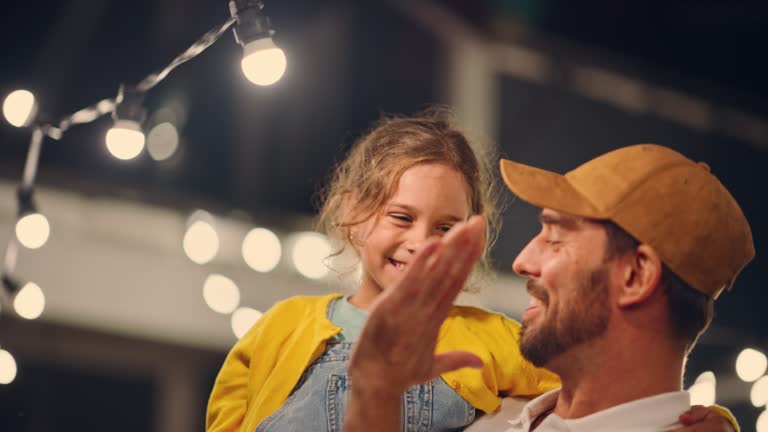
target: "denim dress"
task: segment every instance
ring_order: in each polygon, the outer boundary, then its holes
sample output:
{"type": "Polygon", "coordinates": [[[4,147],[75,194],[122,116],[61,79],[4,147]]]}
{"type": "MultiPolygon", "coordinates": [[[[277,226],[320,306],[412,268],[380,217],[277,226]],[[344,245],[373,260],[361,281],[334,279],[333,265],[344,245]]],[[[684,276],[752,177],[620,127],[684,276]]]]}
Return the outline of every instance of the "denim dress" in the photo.
{"type": "MultiPolygon", "coordinates": [[[[352,384],[346,372],[352,346],[350,342],[329,342],[324,353],[307,368],[289,397],[278,410],[261,422],[255,432],[322,431],[334,432],[343,430],[344,417],[349,389],[352,384]]],[[[461,430],[472,422],[475,416],[475,408],[462,398],[439,377],[429,382],[411,387],[403,394],[402,423],[402,431],[413,432],[432,432],[461,430]]]]}

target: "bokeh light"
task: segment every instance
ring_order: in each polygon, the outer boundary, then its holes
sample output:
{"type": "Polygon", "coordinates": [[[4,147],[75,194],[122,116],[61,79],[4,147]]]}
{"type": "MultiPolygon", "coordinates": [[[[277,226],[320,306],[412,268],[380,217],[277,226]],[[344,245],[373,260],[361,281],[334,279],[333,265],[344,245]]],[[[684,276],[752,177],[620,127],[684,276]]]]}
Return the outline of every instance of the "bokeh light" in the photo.
{"type": "Polygon", "coordinates": [[[252,308],[246,307],[240,307],[231,315],[231,324],[233,332],[238,339],[242,338],[262,316],[261,312],[252,308]]]}
{"type": "Polygon", "coordinates": [[[37,109],[37,103],[35,97],[30,91],[21,89],[11,92],[4,100],[2,108],[4,116],[9,123],[16,127],[22,127],[27,125],[35,116],[37,109]]]}
{"type": "Polygon", "coordinates": [[[50,226],[46,217],[39,213],[30,213],[19,219],[15,227],[15,231],[17,238],[22,245],[31,249],[36,249],[44,245],[48,240],[50,233],[50,226]]]}
{"type": "Polygon", "coordinates": [[[687,390],[689,391],[692,405],[700,405],[709,406],[714,404],[716,399],[716,378],[713,372],[708,371],[699,375],[692,386],[687,390]]]}
{"type": "Polygon", "coordinates": [[[162,161],[170,158],[177,150],[179,142],[179,137],[177,129],[172,123],[164,122],[153,127],[149,132],[147,136],[147,149],[151,158],[157,161],[162,161]]]}
{"type": "Polygon", "coordinates": [[[30,320],[38,318],[43,313],[45,306],[45,297],[43,292],[39,286],[29,281],[16,295],[13,304],[17,314],[22,317],[30,320]]]}
{"type": "Polygon", "coordinates": [[[764,410],[759,416],[756,423],[756,432],[768,432],[768,410],[764,410]]]}
{"type": "Polygon", "coordinates": [[[14,381],[17,374],[17,365],[11,353],[3,349],[0,349],[0,384],[9,384],[14,381]]]}
{"type": "Polygon", "coordinates": [[[765,354],[755,349],[749,348],[745,348],[738,356],[736,362],[736,370],[737,374],[743,381],[750,382],[754,381],[764,375],[768,366],[768,359],[765,354]]]}
{"type": "Polygon", "coordinates": [[[219,238],[217,232],[210,223],[202,220],[197,220],[190,224],[183,238],[183,248],[189,259],[198,264],[204,264],[209,262],[217,255],[219,248],[219,238]]]}
{"type": "Polygon", "coordinates": [[[294,265],[297,271],[304,276],[311,279],[320,279],[324,277],[330,272],[324,262],[331,252],[331,245],[327,238],[322,234],[315,232],[303,232],[296,235],[292,246],[291,257],[294,265]]]}
{"type": "Polygon", "coordinates": [[[228,314],[234,311],[240,303],[240,292],[238,287],[231,279],[219,274],[212,274],[205,279],[203,290],[203,296],[206,303],[213,311],[224,314],[228,314]]]}
{"type": "Polygon", "coordinates": [[[271,231],[265,228],[254,228],[246,235],[242,244],[242,255],[247,265],[256,271],[264,273],[272,271],[278,264],[280,260],[282,252],[282,248],[279,238],[271,231]]]}
{"type": "Polygon", "coordinates": [[[754,383],[751,389],[750,397],[752,404],[756,407],[766,407],[768,404],[768,376],[763,376],[754,383]]]}

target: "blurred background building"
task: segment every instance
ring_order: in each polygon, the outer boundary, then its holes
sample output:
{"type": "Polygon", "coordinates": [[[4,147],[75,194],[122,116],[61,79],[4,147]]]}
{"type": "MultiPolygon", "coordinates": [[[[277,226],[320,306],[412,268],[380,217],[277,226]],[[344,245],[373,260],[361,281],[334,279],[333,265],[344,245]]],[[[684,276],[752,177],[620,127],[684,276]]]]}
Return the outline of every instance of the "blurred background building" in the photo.
{"type": "MultiPolygon", "coordinates": [[[[272,86],[253,86],[239,70],[242,51],[229,30],[202,54],[170,73],[144,99],[146,146],[133,160],[119,160],[106,148],[104,136],[114,123],[108,115],[90,124],[73,126],[60,140],[44,140],[35,187],[35,202],[50,224],[49,240],[39,249],[20,248],[13,274],[19,286],[3,292],[0,312],[0,406],[0,431],[96,430],[173,432],[203,429],[206,398],[229,346],[273,303],[295,294],[317,294],[346,289],[355,272],[337,275],[321,264],[329,245],[311,229],[317,193],[350,144],[384,113],[414,113],[436,103],[454,106],[460,123],[483,149],[496,148],[505,157],[564,172],[606,150],[648,141],[673,147],[695,160],[705,160],[739,201],[753,229],[758,255],[738,279],[735,289],[718,299],[714,324],[690,357],[684,382],[701,402],[725,404],[737,415],[745,431],[754,431],[768,401],[765,354],[768,349],[766,239],[768,166],[768,70],[765,32],[768,8],[764,2],[688,1],[598,1],[589,3],[548,0],[338,1],[266,0],[264,9],[276,31],[273,40],[287,55],[286,73],[272,86]]],[[[121,83],[135,83],[162,67],[209,30],[230,18],[225,0],[39,1],[6,7],[1,19],[0,97],[22,87],[35,94],[42,118],[58,119],[105,98],[114,98],[121,83]]],[[[520,317],[528,297],[509,268],[517,252],[537,229],[536,210],[510,198],[493,256],[500,274],[493,285],[460,300],[520,317]]],[[[31,130],[0,124],[0,246],[12,238],[18,216],[17,189],[25,163],[31,130]]]]}

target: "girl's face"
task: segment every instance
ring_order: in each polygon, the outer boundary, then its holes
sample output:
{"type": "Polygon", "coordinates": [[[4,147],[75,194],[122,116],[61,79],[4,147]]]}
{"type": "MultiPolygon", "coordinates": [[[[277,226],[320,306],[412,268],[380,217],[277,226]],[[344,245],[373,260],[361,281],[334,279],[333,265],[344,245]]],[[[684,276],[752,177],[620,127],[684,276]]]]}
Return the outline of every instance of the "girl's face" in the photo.
{"type": "Polygon", "coordinates": [[[423,243],[432,236],[442,236],[457,222],[468,219],[471,214],[470,189],[461,173],[447,165],[435,163],[412,166],[402,174],[394,192],[381,210],[369,220],[356,228],[352,234],[362,242],[359,250],[362,268],[362,285],[352,298],[352,304],[365,309],[380,292],[393,286],[423,243]]]}

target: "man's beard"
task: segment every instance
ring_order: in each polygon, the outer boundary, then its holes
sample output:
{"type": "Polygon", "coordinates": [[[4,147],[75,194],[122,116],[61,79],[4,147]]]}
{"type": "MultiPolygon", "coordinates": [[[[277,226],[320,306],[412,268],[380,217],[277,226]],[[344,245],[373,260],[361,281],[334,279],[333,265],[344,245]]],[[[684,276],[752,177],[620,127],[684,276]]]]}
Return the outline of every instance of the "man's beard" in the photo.
{"type": "Polygon", "coordinates": [[[610,312],[610,307],[608,303],[608,266],[603,266],[591,272],[578,282],[577,291],[577,300],[570,305],[566,305],[560,302],[558,310],[549,311],[549,297],[545,290],[539,287],[532,280],[528,281],[529,291],[534,293],[543,298],[545,309],[537,319],[542,321],[535,328],[531,329],[523,323],[520,341],[520,350],[524,357],[539,368],[548,364],[552,359],[576,346],[601,336],[606,330],[610,312]]]}

